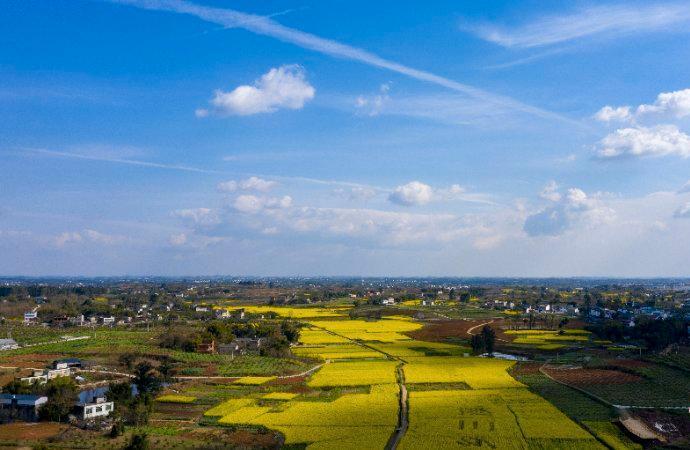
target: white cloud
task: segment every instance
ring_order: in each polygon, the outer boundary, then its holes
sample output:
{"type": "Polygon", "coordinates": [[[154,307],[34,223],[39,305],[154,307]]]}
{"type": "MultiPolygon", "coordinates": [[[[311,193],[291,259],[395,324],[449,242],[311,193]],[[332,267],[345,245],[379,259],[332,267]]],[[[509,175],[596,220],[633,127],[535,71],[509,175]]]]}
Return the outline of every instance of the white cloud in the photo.
{"type": "Polygon", "coordinates": [[[253,195],[240,195],[234,200],[233,207],[238,211],[243,213],[254,214],[266,209],[284,209],[292,206],[292,198],[289,196],[284,196],[281,198],[277,198],[261,197],[253,195]]]}
{"type": "Polygon", "coordinates": [[[674,216],[676,218],[690,218],[690,202],[688,202],[681,206],[675,211],[674,216]]]}
{"type": "Polygon", "coordinates": [[[597,155],[601,158],[609,158],[675,155],[687,158],[690,154],[690,136],[682,132],[674,125],[661,125],[653,127],[640,127],[619,129],[603,138],[598,145],[597,155]]]}
{"type": "Polygon", "coordinates": [[[187,235],[184,233],[180,233],[178,234],[174,234],[170,235],[169,239],[169,243],[174,246],[179,246],[184,245],[187,241],[187,235]]]}
{"type": "Polygon", "coordinates": [[[561,199],[561,195],[558,191],[559,186],[556,182],[552,180],[546,185],[540,193],[540,197],[549,201],[556,202],[561,199]]]}
{"type": "Polygon", "coordinates": [[[677,118],[682,118],[690,115],[690,88],[672,92],[660,93],[653,104],[644,104],[639,106],[637,110],[637,115],[647,115],[651,114],[668,115],[677,118]]]}
{"type": "Polygon", "coordinates": [[[195,225],[208,226],[212,226],[221,223],[217,211],[209,208],[193,208],[191,209],[182,209],[174,211],[173,214],[176,217],[191,220],[195,225]]]}
{"type": "Polygon", "coordinates": [[[234,192],[238,190],[262,192],[267,192],[279,184],[277,182],[263,179],[255,176],[239,181],[231,180],[219,183],[217,186],[217,190],[223,192],[234,192]]]}
{"type": "Polygon", "coordinates": [[[594,117],[598,120],[604,122],[632,122],[643,119],[649,120],[655,118],[680,119],[690,115],[690,88],[676,91],[660,93],[653,104],[642,104],[637,107],[634,113],[631,112],[631,108],[627,106],[612,107],[607,105],[597,112],[594,117]]]}
{"type": "Polygon", "coordinates": [[[388,60],[364,50],[281,25],[267,17],[226,9],[206,7],[182,0],[114,0],[120,3],[136,6],[145,9],[173,12],[192,15],[205,21],[219,24],[228,28],[241,28],[257,34],[268,36],[334,57],[352,60],[407,76],[411,78],[435,84],[490,104],[544,118],[573,123],[570,119],[555,113],[522,103],[512,98],[497,95],[429,72],[406,66],[397,62],[388,60]]]}
{"type": "Polygon", "coordinates": [[[80,232],[64,232],[53,239],[54,245],[61,248],[69,244],[74,244],[88,242],[109,246],[119,244],[130,241],[129,237],[118,235],[112,235],[103,233],[90,229],[86,229],[80,232]]]}
{"type": "Polygon", "coordinates": [[[679,194],[685,193],[689,193],[690,191],[690,180],[688,180],[678,191],[679,194]]]}
{"type": "Polygon", "coordinates": [[[390,84],[386,83],[380,86],[378,95],[368,96],[361,95],[357,97],[355,104],[358,109],[370,116],[375,116],[381,113],[382,110],[389,99],[390,84]]]}
{"type": "Polygon", "coordinates": [[[511,28],[492,25],[461,25],[461,29],[472,33],[485,40],[506,47],[529,48],[555,44],[595,36],[612,37],[656,31],[671,31],[673,27],[690,21],[690,8],[685,4],[622,4],[593,6],[568,14],[542,17],[523,25],[511,28]]]}
{"type": "Polygon", "coordinates": [[[613,121],[622,122],[630,120],[632,117],[629,106],[613,107],[609,106],[605,106],[594,115],[595,119],[602,122],[611,122],[613,121]]]}
{"type": "Polygon", "coordinates": [[[240,184],[240,188],[244,190],[248,190],[262,192],[266,192],[270,190],[278,184],[274,181],[270,181],[266,180],[254,176],[242,181],[240,184]]]}
{"type": "Polygon", "coordinates": [[[57,247],[62,247],[68,244],[73,243],[78,243],[83,241],[82,235],[77,232],[64,232],[58,236],[54,240],[54,242],[57,247]]]}
{"type": "Polygon", "coordinates": [[[334,191],[337,195],[344,197],[352,201],[364,201],[369,200],[373,198],[377,195],[377,190],[371,187],[363,186],[357,186],[347,189],[339,188],[334,191]]]}
{"type": "Polygon", "coordinates": [[[555,186],[548,184],[547,199],[553,204],[541,210],[528,216],[524,223],[523,229],[530,236],[557,236],[572,228],[579,226],[590,228],[612,222],[616,216],[616,212],[602,202],[599,196],[591,197],[579,188],[569,188],[564,195],[558,193],[555,186]]]}
{"type": "Polygon", "coordinates": [[[83,233],[84,235],[89,241],[106,245],[114,245],[129,241],[129,238],[125,236],[105,234],[95,230],[87,229],[83,233]]]}
{"type": "Polygon", "coordinates": [[[424,205],[432,201],[434,195],[433,190],[429,185],[417,181],[413,181],[403,185],[396,187],[392,193],[388,197],[391,202],[401,205],[406,206],[424,205]]]}
{"type": "Polygon", "coordinates": [[[214,97],[211,101],[212,107],[211,111],[202,109],[195,112],[198,117],[205,117],[211,112],[220,115],[250,115],[262,113],[271,113],[281,109],[291,109],[295,110],[303,108],[304,104],[314,98],[315,90],[307,81],[304,70],[298,65],[285,65],[277,68],[273,68],[265,74],[251,86],[247,85],[240,86],[229,92],[217,90],[214,97]]]}

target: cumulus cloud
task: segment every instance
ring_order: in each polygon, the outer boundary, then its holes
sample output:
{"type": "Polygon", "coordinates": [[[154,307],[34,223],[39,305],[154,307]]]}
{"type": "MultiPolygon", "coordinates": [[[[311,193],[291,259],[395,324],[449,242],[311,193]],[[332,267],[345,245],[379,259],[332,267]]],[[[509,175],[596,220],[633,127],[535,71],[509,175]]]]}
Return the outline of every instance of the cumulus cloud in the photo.
{"type": "Polygon", "coordinates": [[[231,180],[218,183],[217,189],[222,192],[234,192],[240,190],[246,191],[267,192],[279,184],[274,181],[267,180],[254,176],[251,177],[240,181],[231,180]]]}
{"type": "Polygon", "coordinates": [[[670,116],[676,118],[682,118],[690,115],[690,88],[672,92],[660,93],[653,104],[642,104],[637,109],[637,114],[642,115],[657,114],[670,116]]]}
{"type": "Polygon", "coordinates": [[[690,136],[684,133],[674,125],[660,125],[652,127],[623,128],[609,134],[598,143],[597,155],[601,158],[660,156],[674,155],[686,158],[690,155],[690,136]]]}
{"type": "Polygon", "coordinates": [[[407,206],[423,205],[432,201],[434,194],[433,189],[428,185],[415,180],[404,185],[401,185],[395,188],[393,192],[388,196],[389,201],[400,205],[407,206]]]}
{"type": "Polygon", "coordinates": [[[197,225],[206,226],[212,226],[218,224],[220,221],[217,211],[209,208],[193,208],[191,209],[180,209],[173,212],[173,216],[180,218],[189,220],[197,225]]]}
{"type": "Polygon", "coordinates": [[[606,105],[596,113],[594,117],[598,120],[604,122],[632,122],[644,120],[648,121],[654,119],[680,119],[690,115],[690,88],[676,91],[660,93],[652,104],[640,104],[633,113],[630,106],[623,106],[615,107],[606,105]]]}
{"type": "Polygon", "coordinates": [[[629,106],[613,107],[609,106],[605,106],[597,112],[594,116],[596,120],[603,122],[610,122],[615,121],[622,122],[630,120],[632,117],[629,106]]]}
{"type": "Polygon", "coordinates": [[[240,195],[234,200],[233,207],[238,211],[244,213],[254,214],[266,209],[284,209],[292,206],[292,198],[289,196],[284,196],[281,198],[263,197],[252,195],[240,195]]]}
{"type": "Polygon", "coordinates": [[[299,65],[285,65],[277,68],[273,68],[259,79],[252,85],[242,85],[229,92],[217,90],[211,102],[211,109],[198,109],[196,113],[197,117],[205,117],[212,113],[219,115],[239,115],[243,116],[264,113],[271,113],[281,109],[288,109],[297,110],[303,108],[304,104],[314,98],[315,90],[306,79],[305,71],[299,65]]]}
{"type": "Polygon", "coordinates": [[[559,186],[556,182],[552,180],[546,185],[540,193],[540,197],[547,200],[555,202],[559,201],[561,199],[561,195],[558,191],[559,186]]]}
{"type": "Polygon", "coordinates": [[[676,218],[690,218],[690,202],[688,202],[681,206],[675,211],[674,216],[676,218]]]}
{"type": "Polygon", "coordinates": [[[611,222],[616,216],[615,210],[605,205],[598,197],[590,197],[582,190],[578,188],[570,188],[562,196],[553,185],[548,185],[548,194],[550,205],[535,213],[528,216],[524,223],[523,229],[530,236],[557,236],[578,225],[589,227],[595,227],[602,224],[611,222]]]}

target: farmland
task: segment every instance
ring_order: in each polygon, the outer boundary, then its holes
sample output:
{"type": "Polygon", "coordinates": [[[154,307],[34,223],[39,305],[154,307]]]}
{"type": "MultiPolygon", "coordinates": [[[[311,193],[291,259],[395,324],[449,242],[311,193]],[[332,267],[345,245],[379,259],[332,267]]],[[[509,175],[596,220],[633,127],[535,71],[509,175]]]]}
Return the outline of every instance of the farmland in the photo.
{"type": "MultiPolygon", "coordinates": [[[[164,323],[126,325],[59,332],[51,328],[11,326],[19,342],[32,345],[0,353],[0,364],[11,367],[0,374],[6,382],[28,367],[42,367],[61,357],[72,356],[88,361],[93,372],[80,372],[89,382],[102,383],[114,380],[106,374],[134,374],[136,360],[147,359],[156,368],[167,366],[168,378],[150,399],[150,413],[145,424],[128,425],[126,436],[110,439],[103,434],[72,430],[73,439],[83,447],[122,448],[134,433],[147,433],[153,448],[281,448],[337,449],[385,448],[418,449],[426,448],[551,449],[641,448],[619,424],[620,412],[611,405],[684,406],[688,399],[690,379],[683,368],[687,351],[631,360],[617,356],[580,323],[569,323],[568,327],[528,329],[524,323],[480,308],[477,300],[456,309],[446,301],[430,307],[410,299],[390,307],[368,305],[358,308],[340,297],[316,306],[307,304],[284,306],[249,303],[219,297],[199,304],[203,309],[172,325],[164,323]],[[226,353],[161,345],[166,335],[193,336],[195,346],[212,338],[225,345],[240,336],[249,341],[259,336],[268,341],[287,324],[295,331],[283,353],[267,353],[262,350],[226,353]],[[475,348],[474,337],[483,333],[486,326],[495,331],[495,352],[512,353],[490,357],[475,348]],[[214,316],[228,310],[233,318],[214,316]],[[65,340],[68,335],[86,337],[79,340],[65,340]],[[256,334],[266,328],[270,333],[256,334]]],[[[0,444],[25,444],[8,438],[0,444]]]]}

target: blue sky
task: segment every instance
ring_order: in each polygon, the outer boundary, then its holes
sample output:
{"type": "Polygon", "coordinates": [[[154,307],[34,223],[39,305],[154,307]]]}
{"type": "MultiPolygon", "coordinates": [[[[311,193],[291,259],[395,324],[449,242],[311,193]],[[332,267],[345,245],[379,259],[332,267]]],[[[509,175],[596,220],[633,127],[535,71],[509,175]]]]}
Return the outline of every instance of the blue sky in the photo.
{"type": "Polygon", "coordinates": [[[690,6],[685,2],[436,2],[423,6],[398,2],[318,1],[206,1],[197,4],[180,0],[58,1],[6,0],[0,20],[0,275],[235,274],[239,275],[686,276],[690,234],[690,33],[690,6]]]}

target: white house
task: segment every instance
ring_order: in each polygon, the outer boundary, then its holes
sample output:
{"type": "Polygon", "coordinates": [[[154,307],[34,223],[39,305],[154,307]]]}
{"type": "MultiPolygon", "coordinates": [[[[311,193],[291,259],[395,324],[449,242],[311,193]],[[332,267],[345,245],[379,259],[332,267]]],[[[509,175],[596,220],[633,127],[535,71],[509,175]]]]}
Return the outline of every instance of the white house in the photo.
{"type": "Polygon", "coordinates": [[[19,348],[18,344],[17,343],[14,339],[0,339],[0,350],[10,350],[19,348]]]}
{"type": "Polygon", "coordinates": [[[93,419],[99,417],[105,417],[111,414],[114,409],[114,402],[107,402],[105,398],[99,397],[94,399],[94,402],[82,403],[77,403],[78,413],[78,417],[83,420],[93,419]]]}
{"type": "Polygon", "coordinates": [[[395,304],[395,300],[393,297],[389,297],[389,298],[383,300],[382,303],[384,305],[393,305],[395,304]]]}

